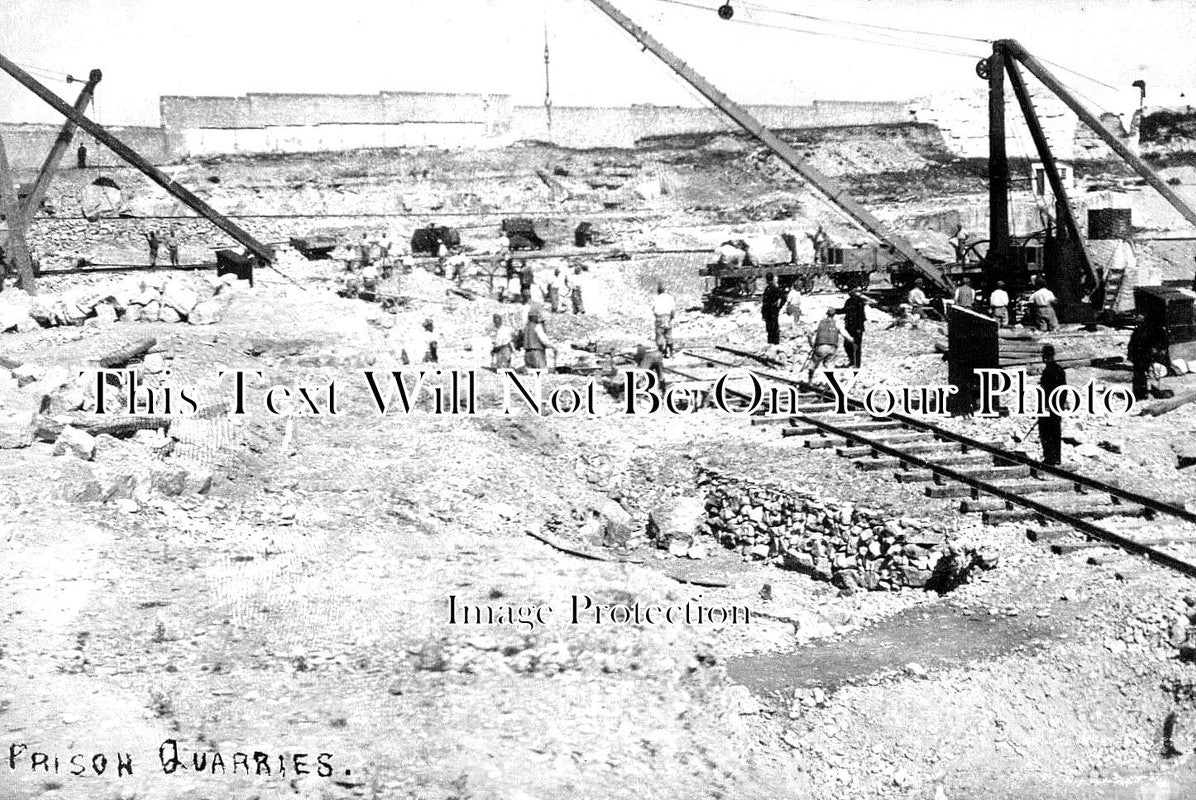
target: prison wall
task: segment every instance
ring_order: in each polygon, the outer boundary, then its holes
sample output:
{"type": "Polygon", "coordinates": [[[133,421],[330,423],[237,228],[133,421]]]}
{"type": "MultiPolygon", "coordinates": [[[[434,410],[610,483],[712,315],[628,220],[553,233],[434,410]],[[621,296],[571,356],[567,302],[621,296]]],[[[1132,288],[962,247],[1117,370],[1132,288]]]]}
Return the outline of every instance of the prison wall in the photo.
{"type": "MultiPolygon", "coordinates": [[[[15,170],[34,170],[41,167],[62,127],[57,125],[30,123],[24,124],[0,123],[0,134],[3,138],[10,163],[15,170]]],[[[157,164],[168,163],[172,158],[167,137],[162,128],[142,127],[110,126],[109,130],[151,162],[157,164]]],[[[75,168],[77,147],[82,143],[87,149],[88,166],[105,167],[124,165],[124,161],[95,140],[88,134],[76,130],[61,162],[61,168],[75,168]]]]}
{"type": "MultiPolygon", "coordinates": [[[[630,147],[641,139],[667,135],[727,131],[736,126],[715,109],[672,106],[591,107],[563,106],[552,108],[551,119],[543,106],[515,106],[507,95],[408,92],[382,92],[376,95],[348,95],[252,93],[242,97],[162,97],[161,116],[173,156],[179,158],[230,153],[322,151],[374,147],[428,146],[465,147],[499,146],[522,140],[540,140],[571,148],[630,147]]],[[[785,129],[827,126],[887,124],[908,120],[908,102],[817,101],[810,105],[776,105],[748,107],[769,127],[785,129]]]]}

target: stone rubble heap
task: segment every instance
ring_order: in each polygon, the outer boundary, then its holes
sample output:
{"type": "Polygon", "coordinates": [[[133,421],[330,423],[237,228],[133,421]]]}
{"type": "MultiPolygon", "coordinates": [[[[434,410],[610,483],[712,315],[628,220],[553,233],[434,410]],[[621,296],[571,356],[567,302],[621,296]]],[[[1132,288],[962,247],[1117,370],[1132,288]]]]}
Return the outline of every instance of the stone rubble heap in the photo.
{"type": "Polygon", "coordinates": [[[24,332],[44,327],[89,325],[103,326],[120,321],[131,322],[137,321],[186,322],[193,324],[212,324],[220,319],[235,293],[248,289],[248,282],[238,280],[232,275],[221,276],[169,275],[162,273],[150,273],[97,286],[73,288],[59,294],[31,295],[23,291],[11,289],[0,294],[0,333],[13,331],[24,332]]]}
{"type": "Polygon", "coordinates": [[[996,565],[996,557],[954,544],[941,525],[905,517],[895,518],[876,512],[755,481],[734,479],[705,467],[700,480],[707,487],[705,528],[725,546],[755,560],[768,560],[784,568],[797,570],[833,584],[849,594],[861,589],[891,591],[907,586],[946,591],[966,581],[974,568],[988,569],[996,565]]]}

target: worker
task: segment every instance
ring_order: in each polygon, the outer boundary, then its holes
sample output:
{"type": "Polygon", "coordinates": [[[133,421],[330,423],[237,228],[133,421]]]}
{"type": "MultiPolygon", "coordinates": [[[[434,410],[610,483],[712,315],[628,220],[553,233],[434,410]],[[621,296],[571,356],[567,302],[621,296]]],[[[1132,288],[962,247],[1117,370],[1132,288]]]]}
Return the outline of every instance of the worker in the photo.
{"type": "Polygon", "coordinates": [[[160,243],[160,239],[156,229],[152,229],[145,235],[148,245],[150,266],[156,266],[160,243]]]}
{"type": "Polygon", "coordinates": [[[1030,298],[1031,303],[1035,309],[1037,326],[1040,330],[1053,331],[1058,328],[1058,320],[1055,309],[1057,299],[1053,292],[1047,287],[1045,279],[1041,276],[1037,276],[1035,284],[1037,288],[1030,298]]]}
{"type": "Polygon", "coordinates": [[[812,350],[810,358],[809,382],[813,382],[816,370],[831,368],[839,347],[840,341],[852,341],[851,336],[836,317],[836,309],[828,308],[824,319],[819,322],[816,328],[809,336],[809,340],[812,350]]]}
{"type": "Polygon", "coordinates": [[[655,335],[655,340],[664,358],[673,356],[672,329],[676,314],[676,304],[674,298],[666,292],[664,284],[660,283],[657,288],[657,294],[652,305],[652,312],[654,317],[655,335]]]}
{"type": "Polygon", "coordinates": [[[1144,400],[1150,397],[1153,389],[1159,390],[1158,382],[1166,375],[1171,362],[1169,335],[1165,326],[1153,319],[1147,319],[1137,326],[1131,336],[1127,346],[1127,356],[1133,367],[1133,392],[1136,400],[1144,400]]]}
{"type": "Polygon", "coordinates": [[[830,243],[829,235],[824,231],[822,224],[819,224],[814,234],[807,234],[814,246],[816,263],[826,265],[830,243]]]}
{"type": "MultiPolygon", "coordinates": [[[[1043,452],[1043,462],[1049,465],[1059,465],[1061,461],[1062,438],[1061,433],[1061,417],[1053,413],[1038,417],[1037,423],[1043,452]]],[[[1056,388],[1067,385],[1066,372],[1055,360],[1055,348],[1052,344],[1043,345],[1042,356],[1045,365],[1040,381],[1040,386],[1047,398],[1056,388]]],[[[1059,398],[1058,402],[1066,402],[1065,398],[1059,398]]]]}
{"type": "Polygon", "coordinates": [[[498,252],[501,254],[508,254],[511,249],[511,242],[506,232],[501,230],[498,242],[498,252]]]}
{"type": "Polygon", "coordinates": [[[961,224],[957,226],[955,233],[947,241],[954,247],[956,258],[956,263],[961,266],[964,264],[967,249],[970,242],[970,235],[961,224]]]}
{"type": "Polygon", "coordinates": [[[845,347],[849,366],[860,369],[862,361],[862,342],[866,321],[866,308],[869,301],[864,297],[862,289],[857,287],[851,290],[843,308],[839,310],[843,317],[843,327],[847,335],[845,339],[845,347]]]}
{"type": "Polygon", "coordinates": [[[954,305],[959,308],[970,309],[973,307],[975,300],[975,292],[971,285],[968,277],[963,277],[955,291],[954,296],[954,305]]]}
{"type": "Polygon", "coordinates": [[[358,246],[360,250],[362,267],[366,267],[373,263],[373,246],[369,239],[368,234],[362,232],[358,246]]]}
{"type": "Polygon", "coordinates": [[[583,268],[580,264],[575,266],[573,276],[570,281],[572,310],[574,315],[581,314],[585,314],[584,297],[584,288],[588,283],[588,276],[583,275],[583,268]]]}
{"type": "Polygon", "coordinates": [[[362,288],[368,292],[376,292],[378,287],[379,273],[377,266],[371,263],[363,267],[360,273],[362,288]]]}
{"type": "Polygon", "coordinates": [[[528,314],[528,318],[523,335],[523,347],[525,355],[525,365],[528,370],[546,369],[548,365],[545,354],[546,350],[553,350],[556,354],[557,347],[548,336],[543,324],[543,313],[538,309],[532,308],[528,314]]]}
{"type": "Polygon", "coordinates": [[[1008,327],[1010,318],[1009,315],[1009,305],[1010,299],[1006,290],[1004,281],[998,281],[994,290],[989,297],[989,303],[993,317],[998,323],[999,328],[1008,327]]]}
{"type": "Polygon", "coordinates": [[[176,267],[180,266],[179,253],[179,242],[175,231],[172,227],[167,234],[165,241],[171,266],[176,267]]]}
{"type": "Polygon", "coordinates": [[[452,280],[459,285],[464,280],[465,271],[468,266],[469,262],[468,258],[463,254],[458,253],[448,258],[447,263],[450,275],[452,280]]]}
{"type": "Polygon", "coordinates": [[[77,168],[81,170],[87,168],[87,160],[88,152],[85,144],[81,143],[77,151],[77,168]]]}
{"type": "Polygon", "coordinates": [[[356,261],[352,243],[346,242],[341,249],[339,258],[344,263],[344,270],[346,273],[353,272],[356,261]]]}
{"type": "Polygon", "coordinates": [[[438,238],[436,251],[437,257],[437,275],[443,278],[446,274],[446,265],[449,253],[447,245],[442,238],[438,238]]]}
{"type": "Polygon", "coordinates": [[[780,338],[779,316],[785,301],[785,293],[777,284],[774,273],[767,273],[766,278],[766,285],[763,292],[761,308],[761,312],[766,329],[767,341],[769,345],[779,345],[780,338]]]}
{"type": "Polygon", "coordinates": [[[908,292],[906,301],[911,315],[916,318],[920,318],[925,312],[928,306],[928,300],[924,291],[924,282],[922,278],[915,279],[913,288],[908,292]]]}
{"type": "Polygon", "coordinates": [[[531,302],[532,296],[532,289],[535,282],[534,272],[528,261],[524,260],[519,275],[521,303],[527,304],[531,302]]]}
{"type": "Polygon", "coordinates": [[[663,354],[655,342],[646,342],[638,344],[635,355],[637,369],[652,371],[658,380],[658,391],[663,392],[665,388],[665,380],[663,354]]]}
{"type": "Polygon", "coordinates": [[[492,366],[495,370],[511,368],[514,349],[514,332],[508,324],[502,314],[493,314],[493,320],[492,345],[491,350],[492,366]]]}
{"type": "Polygon", "coordinates": [[[377,241],[377,248],[380,260],[384,260],[389,259],[393,243],[389,236],[387,231],[383,231],[377,241]]]}
{"type": "Polygon", "coordinates": [[[560,313],[560,308],[561,296],[567,285],[567,278],[559,267],[555,267],[553,274],[549,280],[547,303],[550,309],[554,313],[560,313]]]}
{"type": "Polygon", "coordinates": [[[800,323],[802,315],[802,296],[796,280],[790,287],[786,295],[785,302],[785,313],[789,315],[792,319],[795,330],[800,323]]]}

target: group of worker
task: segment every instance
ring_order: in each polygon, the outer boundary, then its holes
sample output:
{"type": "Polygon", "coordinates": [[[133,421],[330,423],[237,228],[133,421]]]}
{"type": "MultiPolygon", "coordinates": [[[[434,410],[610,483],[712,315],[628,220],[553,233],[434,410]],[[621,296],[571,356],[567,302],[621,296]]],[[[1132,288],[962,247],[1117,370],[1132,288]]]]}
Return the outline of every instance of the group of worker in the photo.
{"type": "Polygon", "coordinates": [[[524,304],[543,304],[551,313],[564,313],[571,310],[574,315],[586,314],[585,298],[588,293],[589,283],[588,268],[581,263],[574,263],[571,268],[556,266],[550,275],[537,276],[529,261],[525,259],[518,265],[509,257],[506,261],[506,278],[499,291],[499,300],[524,304]]]}
{"type": "Polygon", "coordinates": [[[519,328],[511,326],[504,314],[494,314],[491,335],[491,364],[494,369],[507,369],[512,367],[516,350],[522,350],[524,355],[524,365],[528,370],[548,369],[547,351],[557,352],[560,346],[548,336],[543,313],[539,307],[533,307],[528,310],[526,322],[519,328]]]}
{"type": "Polygon", "coordinates": [[[144,234],[148,247],[149,264],[152,268],[157,266],[160,250],[164,245],[168,255],[170,266],[175,267],[180,266],[179,253],[180,243],[174,228],[170,229],[163,237],[157,229],[152,228],[144,234]]]}
{"type": "MultiPolygon", "coordinates": [[[[1058,329],[1059,323],[1056,308],[1058,300],[1055,294],[1047,287],[1045,279],[1038,275],[1035,280],[1035,289],[1028,299],[1032,312],[1032,321],[1039,330],[1050,332],[1058,329]]],[[[909,316],[916,318],[939,318],[925,292],[925,285],[922,278],[917,278],[907,294],[903,310],[909,316]]],[[[1011,327],[1013,320],[1010,308],[1011,299],[1004,281],[998,280],[988,299],[988,312],[1001,328],[1011,327]]],[[[952,305],[964,309],[975,310],[980,298],[967,276],[961,278],[952,298],[952,305]]]]}

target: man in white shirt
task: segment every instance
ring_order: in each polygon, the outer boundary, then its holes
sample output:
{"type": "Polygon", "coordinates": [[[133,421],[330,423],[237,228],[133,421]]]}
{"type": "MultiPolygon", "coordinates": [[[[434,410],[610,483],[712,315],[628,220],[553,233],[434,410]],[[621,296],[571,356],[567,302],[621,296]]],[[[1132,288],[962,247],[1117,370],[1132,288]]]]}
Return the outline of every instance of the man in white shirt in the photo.
{"type": "Polygon", "coordinates": [[[1054,306],[1057,302],[1056,296],[1047,288],[1045,280],[1041,275],[1036,280],[1037,290],[1031,295],[1030,300],[1035,309],[1038,329],[1046,331],[1052,331],[1058,329],[1058,320],[1054,306]]]}
{"type": "Polygon", "coordinates": [[[572,310],[574,314],[585,314],[584,299],[584,289],[588,283],[588,277],[583,274],[583,269],[581,265],[576,265],[574,269],[574,273],[570,280],[572,310]]]}
{"type": "Polygon", "coordinates": [[[1005,289],[1005,283],[998,280],[996,288],[990,295],[989,302],[993,318],[997,320],[999,327],[1003,328],[1009,326],[1009,296],[1005,289]]]}
{"type": "Polygon", "coordinates": [[[664,356],[669,357],[673,356],[673,349],[671,333],[676,311],[676,304],[674,298],[666,292],[664,284],[658,284],[657,294],[652,305],[652,311],[655,322],[655,338],[659,349],[664,356]]]}
{"type": "Polygon", "coordinates": [[[916,318],[921,318],[928,304],[928,300],[923,289],[924,283],[921,278],[917,278],[907,295],[907,304],[909,308],[909,313],[916,318]]]}

